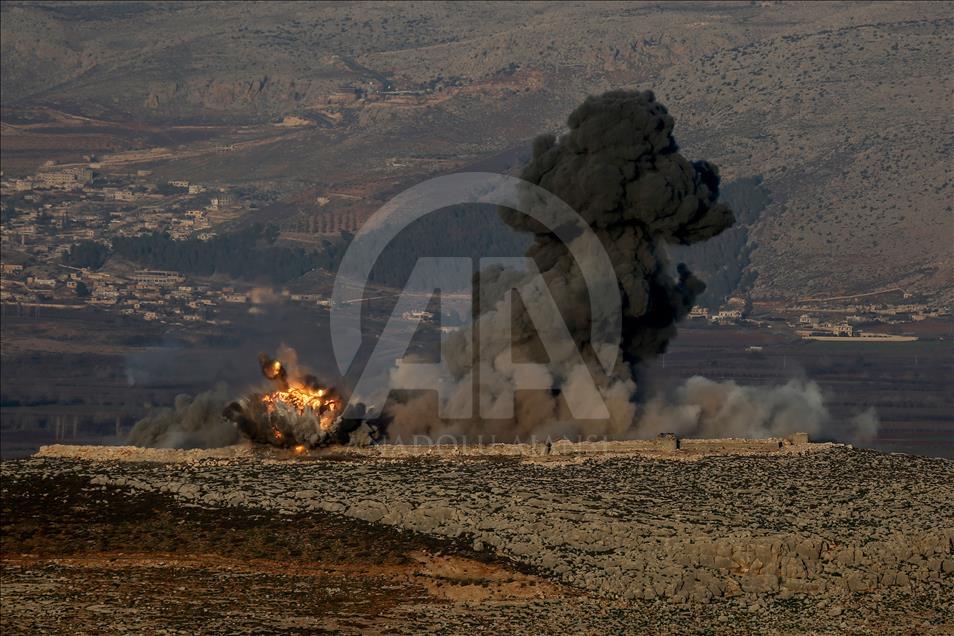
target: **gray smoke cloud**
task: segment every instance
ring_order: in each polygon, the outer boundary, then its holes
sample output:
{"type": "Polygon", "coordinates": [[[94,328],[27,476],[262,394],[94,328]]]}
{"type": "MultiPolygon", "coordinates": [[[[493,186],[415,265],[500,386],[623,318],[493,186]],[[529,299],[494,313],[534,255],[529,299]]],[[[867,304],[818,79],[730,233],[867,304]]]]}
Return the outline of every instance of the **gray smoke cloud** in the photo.
{"type": "MultiPolygon", "coordinates": [[[[733,223],[732,211],[718,202],[718,170],[706,161],[691,162],[680,154],[673,135],[674,120],[650,92],[615,91],[589,98],[569,116],[564,136],[545,135],[535,139],[532,158],[520,177],[556,195],[577,211],[598,237],[614,268],[622,299],[622,339],[619,365],[608,375],[594,363],[586,281],[566,244],[539,222],[514,210],[500,209],[501,218],[514,229],[534,236],[527,255],[534,260],[560,312],[548,318],[564,322],[594,377],[610,415],[608,419],[580,424],[588,434],[622,436],[630,430],[636,413],[634,367],[664,351],[676,332],[675,322],[687,315],[705,285],[680,263],[673,278],[664,247],[667,243],[688,245],[715,236],[733,223]]],[[[528,274],[499,267],[481,271],[478,323],[490,328],[480,328],[478,378],[481,404],[511,397],[512,387],[520,385],[508,352],[512,350],[512,360],[542,361],[549,357],[552,386],[558,387],[563,399],[549,392],[517,393],[514,420],[441,422],[437,417],[434,396],[422,396],[392,407],[389,433],[396,436],[418,434],[488,435],[520,438],[573,419],[567,408],[567,401],[579,406],[584,380],[574,355],[545,355],[537,334],[549,328],[533,321],[522,303],[503,304],[504,294],[515,288],[525,302],[533,302],[528,274]]],[[[444,355],[459,384],[449,400],[464,400],[472,389],[473,365],[472,329],[467,328],[449,336],[444,343],[444,355]]],[[[546,217],[546,202],[536,201],[529,187],[522,194],[521,208],[546,217]]],[[[404,370],[400,365],[391,375],[398,383],[404,370]]]]}
{"type": "MultiPolygon", "coordinates": [[[[650,92],[615,91],[589,98],[570,115],[563,136],[543,135],[534,141],[532,158],[520,177],[562,199],[584,219],[609,257],[620,293],[622,316],[620,352],[616,366],[607,373],[598,362],[594,348],[587,283],[567,244],[534,218],[508,209],[499,210],[505,224],[534,238],[527,254],[534,261],[558,311],[532,317],[527,307],[538,293],[534,274],[497,266],[479,272],[480,297],[475,324],[448,335],[442,344],[444,359],[452,374],[453,386],[442,396],[448,403],[469,404],[477,381],[480,414],[488,413],[498,402],[514,400],[514,416],[508,419],[441,420],[438,399],[432,392],[389,405],[388,437],[395,440],[418,436],[490,437],[503,441],[543,436],[649,437],[661,432],[707,437],[783,435],[801,430],[816,435],[831,421],[820,390],[815,383],[795,380],[778,387],[756,388],[692,377],[671,396],[658,397],[643,405],[636,404],[636,370],[643,363],[664,352],[676,332],[676,323],[687,315],[706,286],[681,263],[674,268],[667,258],[666,245],[693,245],[717,235],[735,222],[731,210],[719,202],[719,171],[706,161],[690,161],[680,154],[673,135],[674,120],[650,92]],[[569,332],[575,346],[546,351],[537,334],[553,331],[557,323],[569,332]],[[609,417],[597,420],[575,418],[569,404],[580,413],[605,405],[609,417]],[[557,388],[513,393],[514,387],[528,386],[524,374],[535,374],[533,385],[557,388]],[[548,362],[545,368],[514,365],[517,361],[548,362]],[[520,302],[506,303],[507,292],[516,289],[520,302]],[[585,390],[594,380],[599,394],[585,390]]],[[[178,447],[219,446],[239,440],[235,426],[220,417],[227,398],[222,391],[177,399],[175,407],[144,419],[133,430],[132,439],[137,445],[178,447]]],[[[535,218],[547,218],[549,204],[527,187],[521,194],[520,210],[533,210],[535,218]]],[[[871,411],[858,416],[850,423],[857,439],[870,438],[877,431],[877,418],[871,411]]],[[[279,413],[296,440],[315,428],[314,422],[279,413]]],[[[260,402],[248,398],[232,409],[254,423],[271,421],[255,415],[260,402]]],[[[421,371],[413,365],[399,365],[391,371],[392,386],[421,386],[400,376],[421,371]]],[[[598,257],[579,248],[583,259],[598,257]]]]}
{"type": "Polygon", "coordinates": [[[863,411],[853,416],[850,420],[851,439],[855,442],[861,444],[867,444],[873,441],[877,435],[880,425],[880,421],[874,407],[870,407],[863,411]]]}
{"type": "MultiPolygon", "coordinates": [[[[639,365],[663,353],[676,333],[676,323],[687,315],[706,286],[681,263],[674,268],[667,260],[666,245],[691,245],[714,237],[734,223],[733,211],[719,202],[718,168],[705,161],[689,161],[679,153],[673,134],[674,120],[650,92],[615,91],[589,98],[569,116],[565,135],[545,135],[535,139],[532,158],[520,177],[556,195],[577,211],[599,238],[613,265],[622,299],[622,328],[619,364],[608,374],[596,362],[592,346],[587,285],[566,244],[533,217],[502,208],[499,215],[511,228],[534,236],[527,254],[535,261],[560,313],[543,318],[564,322],[587,364],[610,416],[602,420],[576,420],[567,407],[594,397],[582,389],[585,370],[574,363],[576,357],[544,350],[536,334],[549,328],[531,319],[524,303],[503,304],[504,294],[515,288],[523,301],[532,302],[528,274],[499,267],[482,270],[479,278],[477,395],[482,407],[497,400],[514,400],[514,418],[506,421],[481,419],[449,421],[438,418],[438,397],[429,393],[390,406],[389,436],[404,439],[415,435],[494,438],[499,441],[543,436],[637,438],[668,432],[697,437],[767,437],[802,431],[818,436],[832,421],[817,383],[796,379],[775,387],[748,387],[693,376],[672,395],[658,396],[642,406],[636,403],[636,371],[639,365]],[[559,391],[511,392],[522,383],[510,360],[545,361],[549,357],[547,381],[559,391]]],[[[457,382],[448,402],[466,402],[473,390],[473,327],[459,330],[445,339],[443,353],[457,382]]],[[[873,409],[853,417],[841,434],[855,441],[868,441],[877,433],[878,421],[873,409]]],[[[521,209],[546,217],[546,205],[528,188],[521,195],[521,209]]],[[[413,367],[398,366],[391,372],[396,384],[407,385],[400,374],[414,373],[413,367]]]]}
{"type": "Polygon", "coordinates": [[[238,443],[240,436],[234,424],[225,419],[222,415],[223,408],[229,399],[225,385],[220,385],[213,390],[204,392],[192,397],[183,393],[175,398],[174,407],[155,410],[136,423],[129,434],[129,443],[134,446],[160,448],[178,448],[183,449],[220,447],[238,443]]]}
{"type": "MultiPolygon", "coordinates": [[[[689,437],[715,438],[722,437],[739,437],[752,438],[785,436],[797,432],[805,432],[813,436],[824,436],[831,427],[832,419],[819,386],[813,380],[793,379],[782,385],[764,387],[760,386],[741,386],[732,381],[717,382],[700,376],[693,376],[675,390],[674,395],[658,396],[647,403],[639,415],[634,432],[638,437],[651,437],[663,432],[670,432],[689,437]]],[[[846,440],[863,443],[869,442],[877,432],[879,423],[873,407],[851,418],[838,434],[846,440]]]]}

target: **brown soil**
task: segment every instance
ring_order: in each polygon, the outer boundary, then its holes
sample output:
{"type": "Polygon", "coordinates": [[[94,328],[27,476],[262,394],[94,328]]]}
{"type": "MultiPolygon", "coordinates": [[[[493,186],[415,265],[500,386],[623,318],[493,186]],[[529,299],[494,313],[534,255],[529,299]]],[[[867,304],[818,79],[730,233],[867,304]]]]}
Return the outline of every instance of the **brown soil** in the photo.
{"type": "Polygon", "coordinates": [[[494,604],[533,599],[554,599],[575,594],[503,559],[471,550],[464,542],[441,540],[324,514],[282,516],[232,508],[215,511],[184,507],[164,494],[131,495],[114,489],[93,489],[83,478],[4,483],[2,510],[2,633],[68,632],[77,633],[154,632],[160,628],[193,633],[219,631],[262,633],[387,630],[387,613],[419,605],[473,602],[494,604]]]}

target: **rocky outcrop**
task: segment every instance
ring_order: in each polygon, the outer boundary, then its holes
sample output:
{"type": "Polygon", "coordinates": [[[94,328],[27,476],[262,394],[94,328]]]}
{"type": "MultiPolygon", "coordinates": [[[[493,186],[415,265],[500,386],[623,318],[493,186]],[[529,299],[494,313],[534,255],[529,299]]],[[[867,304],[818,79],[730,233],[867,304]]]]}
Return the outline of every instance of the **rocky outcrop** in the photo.
{"type": "Polygon", "coordinates": [[[706,602],[717,598],[820,595],[954,588],[954,462],[829,447],[825,452],[709,457],[683,462],[620,456],[574,462],[542,462],[503,456],[463,458],[355,458],[351,461],[266,461],[256,458],[211,458],[183,464],[88,462],[60,459],[35,459],[17,464],[16,471],[79,472],[89,476],[93,485],[170,493],[189,505],[266,508],[282,513],[323,511],[433,535],[468,538],[477,550],[493,550],[573,585],[616,600],[661,599],[678,602],[706,602]]]}

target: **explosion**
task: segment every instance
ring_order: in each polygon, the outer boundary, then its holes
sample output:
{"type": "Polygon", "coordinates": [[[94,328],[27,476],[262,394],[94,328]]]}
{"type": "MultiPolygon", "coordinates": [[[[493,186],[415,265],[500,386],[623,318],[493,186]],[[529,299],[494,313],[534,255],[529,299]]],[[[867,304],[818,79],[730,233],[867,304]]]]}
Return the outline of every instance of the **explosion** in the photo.
{"type": "MultiPolygon", "coordinates": [[[[533,275],[498,266],[486,268],[479,273],[481,295],[475,322],[490,326],[474,338],[474,324],[452,331],[441,345],[453,377],[444,399],[449,403],[468,403],[479,380],[481,411],[503,399],[515,399],[514,417],[507,419],[442,420],[434,394],[419,395],[391,403],[381,418],[368,423],[372,440],[419,435],[492,436],[504,440],[550,435],[626,438],[649,436],[659,431],[714,435],[742,433],[759,436],[822,428],[829,417],[816,384],[797,382],[773,389],[752,388],[692,378],[674,399],[639,404],[636,382],[641,366],[664,352],[676,333],[676,324],[688,314],[705,285],[683,264],[670,263],[667,246],[697,244],[720,234],[734,223],[733,212],[720,201],[718,168],[704,160],[690,161],[681,154],[673,134],[675,121],[651,92],[614,91],[590,97],[569,115],[565,134],[540,136],[534,141],[532,157],[520,177],[560,198],[583,218],[600,242],[614,269],[622,303],[620,355],[616,367],[607,373],[594,364],[596,353],[586,299],[589,289],[567,243],[533,218],[548,214],[545,202],[536,200],[529,188],[520,209],[535,209],[529,216],[505,207],[498,212],[507,225],[534,238],[526,255],[533,259],[557,307],[536,325],[523,303],[511,305],[505,298],[514,289],[523,300],[536,295],[533,275]],[[539,332],[551,332],[562,321],[589,368],[578,366],[573,355],[551,357],[546,372],[555,390],[512,395],[517,384],[515,359],[540,360],[539,332]],[[566,405],[586,402],[586,373],[592,374],[609,417],[602,420],[576,419],[566,405]]],[[[301,451],[333,443],[346,443],[366,417],[361,403],[345,414],[341,397],[312,376],[290,373],[281,361],[262,353],[259,360],[262,373],[275,387],[270,393],[254,393],[226,407],[222,415],[253,442],[301,451]]],[[[195,443],[199,423],[210,411],[207,400],[195,400],[138,425],[134,436],[148,444],[195,443]]],[[[413,364],[396,366],[390,373],[394,386],[408,386],[399,375],[416,372],[413,364]]],[[[873,414],[863,414],[856,427],[868,437],[878,426],[873,414]]],[[[215,413],[214,439],[221,439],[222,417],[215,413]]]]}
{"type": "MultiPolygon", "coordinates": [[[[345,403],[334,388],[322,385],[314,375],[298,371],[295,352],[285,347],[280,355],[292,364],[288,367],[280,360],[263,353],[258,357],[261,373],[271,384],[270,390],[251,392],[239,400],[230,402],[225,384],[192,397],[184,394],[176,397],[174,408],[158,409],[136,423],[130,434],[130,443],[136,446],[170,448],[209,448],[237,444],[243,437],[253,443],[287,449],[297,454],[322,446],[347,443],[365,419],[367,409],[360,403],[344,408],[345,403]]],[[[368,441],[378,441],[382,435],[377,422],[368,424],[368,441]]]]}
{"type": "MultiPolygon", "coordinates": [[[[562,135],[542,135],[533,142],[533,153],[520,178],[555,195],[581,216],[599,240],[614,269],[621,299],[620,355],[615,369],[606,373],[597,362],[587,298],[591,291],[569,246],[581,236],[567,240],[536,219],[553,216],[546,201],[527,188],[518,209],[499,208],[500,217],[512,229],[532,235],[534,241],[525,255],[533,259],[557,308],[541,317],[532,317],[525,304],[511,304],[505,297],[515,290],[523,301],[537,296],[533,275],[496,265],[479,272],[480,296],[474,323],[450,333],[441,348],[453,377],[442,395],[420,394],[389,404],[388,435],[400,439],[422,435],[514,441],[534,437],[602,437],[616,439],[651,437],[662,431],[686,435],[768,437],[802,431],[818,434],[832,421],[817,383],[796,379],[776,387],[747,387],[693,376],[673,395],[660,395],[646,403],[637,390],[637,379],[647,363],[664,352],[706,285],[683,264],[671,262],[668,246],[691,246],[715,237],[734,224],[734,214],[719,198],[720,175],[715,165],[683,156],[674,136],[675,120],[650,91],[613,91],[585,99],[569,116],[562,135]],[[439,417],[443,406],[469,402],[477,382],[480,413],[489,412],[502,400],[513,401],[514,415],[510,419],[476,418],[452,420],[439,417]],[[554,390],[512,392],[519,384],[517,360],[547,361],[544,379],[554,390]],[[588,368],[580,367],[568,347],[556,352],[545,351],[537,334],[560,332],[555,326],[563,322],[588,368]],[[596,406],[586,373],[590,373],[610,417],[603,419],[576,418],[569,404],[586,413],[596,406]]],[[[873,410],[854,417],[841,435],[859,440],[870,439],[879,425],[873,410]]],[[[411,386],[401,375],[414,372],[415,365],[398,365],[390,372],[394,386],[411,386]]]]}
{"type": "Polygon", "coordinates": [[[316,377],[309,374],[291,378],[282,362],[263,353],[259,358],[260,367],[264,377],[273,383],[274,390],[264,393],[252,393],[240,400],[229,404],[223,412],[223,416],[234,423],[242,435],[257,443],[292,449],[299,454],[308,449],[335,443],[344,443],[360,423],[360,419],[344,419],[341,398],[333,388],[320,385],[316,377]]]}
{"type": "Polygon", "coordinates": [[[303,415],[306,409],[311,409],[316,412],[323,413],[335,408],[335,402],[331,400],[322,400],[326,393],[326,389],[320,388],[314,389],[304,386],[291,386],[288,390],[272,392],[263,396],[262,400],[270,412],[278,408],[280,403],[287,403],[295,408],[299,415],[303,415]]]}
{"type": "MultiPolygon", "coordinates": [[[[734,223],[733,211],[719,201],[719,172],[713,164],[684,158],[674,138],[674,119],[651,92],[613,91],[588,98],[570,114],[563,136],[543,135],[534,140],[532,158],[521,173],[521,178],[559,197],[582,217],[598,238],[615,271],[622,304],[620,362],[611,374],[603,374],[595,363],[589,365],[610,416],[605,420],[577,420],[566,406],[572,399],[580,405],[584,378],[571,355],[549,361],[547,370],[556,391],[516,395],[514,417],[509,420],[443,422],[431,395],[415,397],[391,407],[392,422],[388,432],[407,437],[415,434],[476,436],[492,435],[505,440],[552,433],[628,437],[637,418],[636,379],[639,366],[664,352],[676,333],[676,323],[688,314],[705,285],[682,264],[670,264],[665,246],[697,244],[719,234],[734,223]]],[[[510,388],[516,385],[514,359],[541,360],[538,332],[552,332],[550,324],[536,324],[524,307],[506,302],[507,293],[516,289],[521,298],[534,298],[533,277],[498,266],[480,272],[479,322],[492,326],[510,321],[511,329],[487,328],[477,340],[478,355],[474,356],[473,326],[449,334],[445,348],[456,382],[447,400],[454,403],[472,392],[476,358],[481,404],[494,404],[499,398],[510,399],[510,388]]],[[[499,210],[502,220],[513,229],[534,236],[526,255],[534,260],[558,309],[547,317],[551,323],[563,322],[585,360],[593,358],[591,319],[586,309],[587,284],[565,241],[533,218],[548,215],[547,205],[528,190],[521,209],[536,211],[532,216],[505,207],[499,210]]],[[[404,369],[398,367],[391,376],[398,379],[404,369]]]]}

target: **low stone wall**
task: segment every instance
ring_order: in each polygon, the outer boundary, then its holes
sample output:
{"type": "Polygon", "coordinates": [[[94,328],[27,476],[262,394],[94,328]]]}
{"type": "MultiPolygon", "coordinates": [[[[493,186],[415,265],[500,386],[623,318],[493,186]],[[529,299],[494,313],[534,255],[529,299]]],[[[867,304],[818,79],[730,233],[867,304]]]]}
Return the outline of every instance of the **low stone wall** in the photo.
{"type": "Polygon", "coordinates": [[[96,461],[136,461],[169,463],[198,461],[220,458],[258,457],[277,459],[294,457],[316,459],[329,455],[350,455],[371,458],[397,458],[420,457],[445,458],[493,456],[525,457],[537,460],[600,457],[606,458],[635,455],[658,459],[691,460],[717,455],[740,455],[823,451],[839,445],[824,443],[809,443],[803,433],[801,438],[729,439],[683,439],[667,434],[651,440],[577,441],[566,441],[507,444],[383,444],[372,446],[335,446],[304,453],[245,444],[221,448],[188,450],[143,448],[131,446],[88,446],[56,445],[42,446],[35,456],[72,458],[96,461]]]}
{"type": "Polygon", "coordinates": [[[254,456],[254,448],[249,444],[210,449],[175,449],[145,448],[133,446],[114,446],[68,445],[55,444],[42,446],[34,456],[40,458],[60,458],[98,461],[173,463],[201,461],[213,459],[228,459],[254,456]]]}
{"type": "Polygon", "coordinates": [[[562,441],[512,444],[478,444],[391,445],[387,444],[359,449],[359,453],[384,457],[412,457],[417,456],[440,457],[477,456],[518,456],[564,458],[572,457],[641,455],[650,457],[674,459],[696,459],[703,456],[739,454],[743,455],[785,452],[808,452],[825,450],[839,445],[827,443],[810,443],[806,433],[798,433],[785,438],[776,437],[758,439],[742,438],[704,439],[682,438],[669,434],[665,434],[650,440],[562,441]]]}
{"type": "Polygon", "coordinates": [[[771,438],[750,440],[738,439],[728,439],[724,440],[714,439],[687,439],[679,441],[679,450],[710,453],[721,452],[729,453],[736,452],[754,452],[761,451],[766,452],[777,451],[785,445],[783,440],[771,438]]]}

